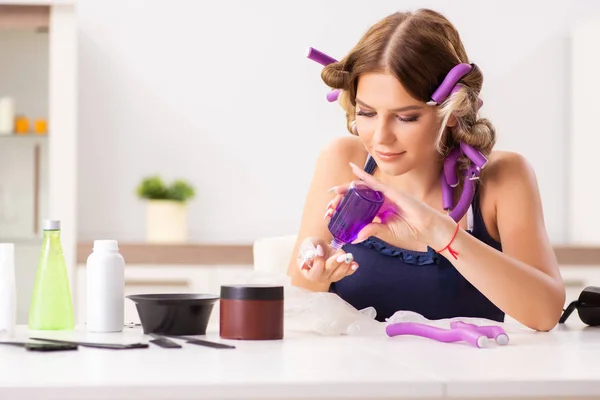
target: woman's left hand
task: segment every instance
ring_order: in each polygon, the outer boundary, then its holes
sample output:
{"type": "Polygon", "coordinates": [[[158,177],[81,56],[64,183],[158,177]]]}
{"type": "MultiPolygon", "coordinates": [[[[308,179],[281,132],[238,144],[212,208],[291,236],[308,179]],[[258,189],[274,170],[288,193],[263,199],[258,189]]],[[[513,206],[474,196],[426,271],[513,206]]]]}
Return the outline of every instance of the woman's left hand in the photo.
{"type": "MultiPolygon", "coordinates": [[[[371,236],[383,235],[390,237],[395,241],[403,242],[416,240],[436,249],[436,246],[443,247],[455,229],[456,224],[450,216],[444,214],[409,195],[398,190],[393,189],[385,185],[372,176],[355,165],[350,163],[354,173],[369,187],[384,194],[385,200],[376,220],[362,229],[354,243],[359,243],[371,236]]],[[[350,185],[336,186],[334,190],[337,195],[330,205],[334,210],[350,185]]]]}

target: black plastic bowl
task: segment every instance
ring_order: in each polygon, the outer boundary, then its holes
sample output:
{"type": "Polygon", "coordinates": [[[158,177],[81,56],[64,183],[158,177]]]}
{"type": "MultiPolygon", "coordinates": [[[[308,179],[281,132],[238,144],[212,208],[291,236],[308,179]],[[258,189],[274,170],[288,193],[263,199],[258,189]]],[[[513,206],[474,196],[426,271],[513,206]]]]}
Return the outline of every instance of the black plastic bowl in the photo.
{"type": "Polygon", "coordinates": [[[165,294],[139,294],[125,296],[135,303],[145,335],[151,333],[169,335],[204,335],[215,303],[219,299],[218,295],[185,293],[165,294]]]}

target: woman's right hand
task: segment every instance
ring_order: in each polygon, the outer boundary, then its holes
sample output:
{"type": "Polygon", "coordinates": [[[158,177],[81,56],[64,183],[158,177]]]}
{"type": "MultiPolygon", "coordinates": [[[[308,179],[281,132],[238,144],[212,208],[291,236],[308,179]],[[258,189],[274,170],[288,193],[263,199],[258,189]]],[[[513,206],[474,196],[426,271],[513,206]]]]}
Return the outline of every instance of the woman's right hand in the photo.
{"type": "Polygon", "coordinates": [[[358,263],[354,261],[351,253],[346,253],[341,249],[334,251],[330,245],[319,239],[315,238],[306,238],[300,247],[299,264],[302,273],[308,280],[313,282],[330,283],[336,282],[347,276],[352,275],[358,268],[358,263]]]}

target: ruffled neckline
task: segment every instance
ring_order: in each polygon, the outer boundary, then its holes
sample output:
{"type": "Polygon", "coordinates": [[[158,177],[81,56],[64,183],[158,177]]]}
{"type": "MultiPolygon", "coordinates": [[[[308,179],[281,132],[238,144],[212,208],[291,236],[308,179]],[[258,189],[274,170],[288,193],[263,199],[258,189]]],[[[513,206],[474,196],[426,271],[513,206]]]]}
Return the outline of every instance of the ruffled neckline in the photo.
{"type": "MultiPolygon", "coordinates": [[[[410,250],[394,246],[375,236],[371,236],[363,241],[361,245],[375,250],[384,255],[401,259],[405,264],[420,265],[418,266],[436,264],[443,257],[437,253],[432,248],[428,246],[426,251],[410,250]]],[[[472,231],[466,230],[467,233],[472,234],[472,231]]]]}
{"type": "Polygon", "coordinates": [[[400,248],[392,245],[375,236],[371,236],[362,242],[361,244],[369,248],[376,250],[380,253],[388,256],[400,258],[404,262],[408,264],[421,265],[425,265],[436,264],[440,257],[432,248],[428,247],[426,251],[419,251],[400,248]]]}

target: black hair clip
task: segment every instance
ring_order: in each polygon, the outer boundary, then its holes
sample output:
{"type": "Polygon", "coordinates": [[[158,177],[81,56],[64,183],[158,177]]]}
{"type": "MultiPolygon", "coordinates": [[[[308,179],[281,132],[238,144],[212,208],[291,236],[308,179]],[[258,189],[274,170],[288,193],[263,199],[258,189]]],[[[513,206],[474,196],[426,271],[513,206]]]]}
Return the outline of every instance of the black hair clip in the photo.
{"type": "Polygon", "coordinates": [[[558,323],[564,323],[575,310],[577,310],[580,318],[583,323],[589,326],[600,326],[600,287],[590,286],[584,289],[577,300],[570,303],[563,313],[558,323]]]}

